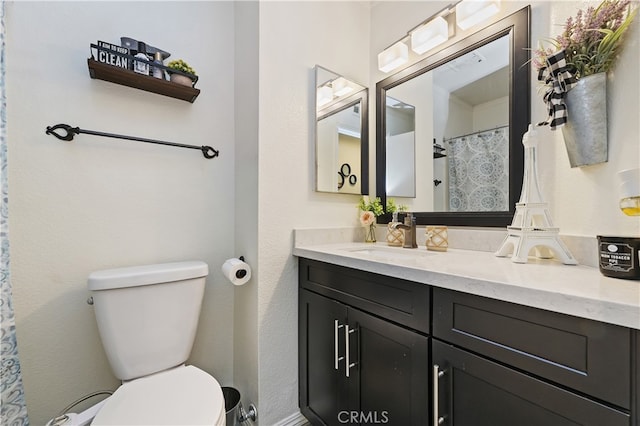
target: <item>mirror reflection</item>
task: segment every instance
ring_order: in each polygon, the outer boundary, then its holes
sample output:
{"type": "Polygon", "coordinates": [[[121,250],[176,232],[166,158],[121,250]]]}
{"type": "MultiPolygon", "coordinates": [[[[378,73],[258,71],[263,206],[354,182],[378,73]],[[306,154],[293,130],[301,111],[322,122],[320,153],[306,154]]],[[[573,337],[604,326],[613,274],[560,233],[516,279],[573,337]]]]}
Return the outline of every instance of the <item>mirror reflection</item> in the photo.
{"type": "Polygon", "coordinates": [[[415,198],[411,208],[420,211],[508,211],[509,111],[509,37],[504,36],[397,86],[387,91],[386,110],[386,190],[388,196],[415,198]],[[416,158],[421,166],[416,170],[416,158]]]}
{"type": "Polygon", "coordinates": [[[354,194],[368,194],[368,129],[367,106],[367,88],[321,66],[315,66],[316,82],[315,86],[316,122],[316,191],[323,192],[354,194]]]}
{"type": "MultiPolygon", "coordinates": [[[[528,6],[463,38],[377,83],[376,88],[376,171],[376,193],[384,203],[387,197],[401,198],[398,202],[407,205],[421,225],[433,224],[459,226],[505,226],[511,223],[522,184],[523,174],[523,151],[521,139],[530,121],[529,28],[530,10],[528,6]]],[[[381,224],[391,219],[388,214],[380,218],[381,224]]]]}
{"type": "Polygon", "coordinates": [[[401,90],[394,90],[394,97],[388,95],[386,99],[386,121],[387,125],[386,144],[387,149],[386,166],[386,183],[387,195],[391,197],[416,197],[415,183],[415,142],[416,126],[415,121],[416,107],[397,98],[410,99],[414,97],[409,93],[403,94],[401,90]]]}

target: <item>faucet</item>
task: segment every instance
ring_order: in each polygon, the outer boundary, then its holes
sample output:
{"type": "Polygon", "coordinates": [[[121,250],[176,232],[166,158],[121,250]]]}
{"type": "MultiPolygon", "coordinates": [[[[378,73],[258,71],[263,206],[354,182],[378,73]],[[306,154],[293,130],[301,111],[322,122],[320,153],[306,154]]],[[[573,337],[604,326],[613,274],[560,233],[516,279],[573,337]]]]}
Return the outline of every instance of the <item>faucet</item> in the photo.
{"type": "Polygon", "coordinates": [[[403,248],[417,248],[416,237],[416,218],[410,213],[408,211],[404,219],[404,224],[396,223],[393,227],[393,229],[402,229],[404,232],[404,243],[403,248]]]}

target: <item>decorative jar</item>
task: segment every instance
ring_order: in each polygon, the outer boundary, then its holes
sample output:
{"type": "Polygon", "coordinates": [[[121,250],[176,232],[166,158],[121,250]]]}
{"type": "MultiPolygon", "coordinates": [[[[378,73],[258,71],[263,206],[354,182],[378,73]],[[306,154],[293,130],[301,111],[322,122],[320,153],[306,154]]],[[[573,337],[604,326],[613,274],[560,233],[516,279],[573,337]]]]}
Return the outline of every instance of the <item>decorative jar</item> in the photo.
{"type": "Polygon", "coordinates": [[[403,230],[395,227],[400,223],[398,220],[398,216],[397,212],[392,212],[392,221],[388,223],[387,227],[388,226],[386,239],[388,246],[397,246],[401,247],[404,243],[404,234],[403,230]]]}

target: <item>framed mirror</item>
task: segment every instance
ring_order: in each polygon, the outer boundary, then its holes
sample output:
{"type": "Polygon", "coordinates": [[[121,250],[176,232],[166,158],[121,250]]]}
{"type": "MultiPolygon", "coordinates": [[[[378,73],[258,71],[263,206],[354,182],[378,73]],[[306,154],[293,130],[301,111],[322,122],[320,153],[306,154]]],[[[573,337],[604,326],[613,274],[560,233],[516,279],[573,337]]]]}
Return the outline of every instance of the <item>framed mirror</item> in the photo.
{"type": "Polygon", "coordinates": [[[368,92],[367,88],[323,67],[315,65],[315,84],[316,94],[315,98],[316,118],[315,128],[316,166],[316,191],[324,192],[367,195],[369,183],[368,176],[368,92]]]}
{"type": "MultiPolygon", "coordinates": [[[[433,54],[411,66],[377,83],[376,88],[376,144],[377,194],[386,203],[386,197],[394,197],[416,215],[418,225],[435,224],[457,226],[506,226],[511,223],[522,185],[523,173],[523,147],[521,141],[530,121],[529,23],[531,7],[527,7],[433,54]]],[[[379,222],[389,222],[390,215],[379,216],[379,222]]]]}

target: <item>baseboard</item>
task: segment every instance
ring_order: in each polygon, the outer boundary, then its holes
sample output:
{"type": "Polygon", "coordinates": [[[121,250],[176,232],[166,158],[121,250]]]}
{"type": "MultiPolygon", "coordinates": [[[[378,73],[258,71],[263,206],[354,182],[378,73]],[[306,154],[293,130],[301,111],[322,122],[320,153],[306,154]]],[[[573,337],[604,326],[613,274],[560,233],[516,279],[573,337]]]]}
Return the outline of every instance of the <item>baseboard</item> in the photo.
{"type": "Polygon", "coordinates": [[[308,421],[299,411],[278,422],[273,426],[303,426],[310,425],[308,421]]]}

